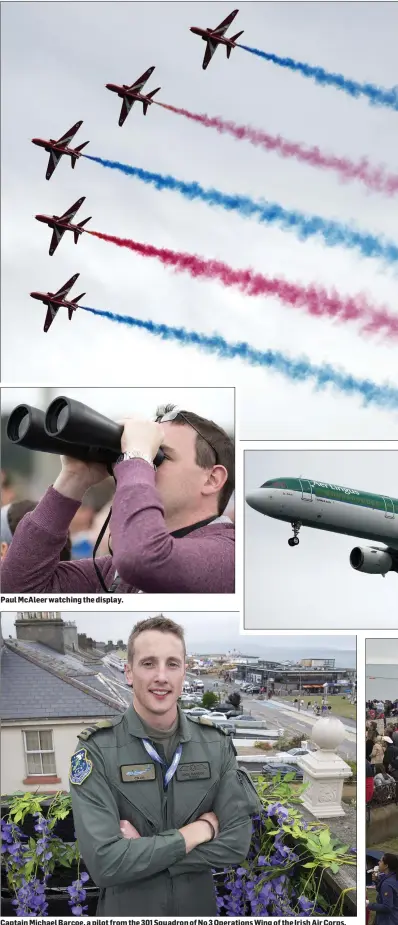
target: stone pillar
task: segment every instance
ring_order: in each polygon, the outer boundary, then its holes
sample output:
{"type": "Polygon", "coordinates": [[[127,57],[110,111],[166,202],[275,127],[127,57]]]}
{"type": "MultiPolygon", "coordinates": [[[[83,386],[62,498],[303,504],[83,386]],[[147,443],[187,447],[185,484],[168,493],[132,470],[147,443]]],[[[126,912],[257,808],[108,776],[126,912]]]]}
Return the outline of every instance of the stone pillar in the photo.
{"type": "Polygon", "coordinates": [[[340,720],[334,717],[322,717],[314,724],[311,737],[314,743],[318,746],[318,750],[298,758],[298,764],[303,772],[303,781],[308,785],[302,796],[303,804],[309,812],[317,818],[330,818],[345,815],[342,805],[342,792],[344,780],[352,776],[352,771],[340,756],[336,754],[335,750],[341,743],[345,737],[345,732],[343,724],[340,720]]]}

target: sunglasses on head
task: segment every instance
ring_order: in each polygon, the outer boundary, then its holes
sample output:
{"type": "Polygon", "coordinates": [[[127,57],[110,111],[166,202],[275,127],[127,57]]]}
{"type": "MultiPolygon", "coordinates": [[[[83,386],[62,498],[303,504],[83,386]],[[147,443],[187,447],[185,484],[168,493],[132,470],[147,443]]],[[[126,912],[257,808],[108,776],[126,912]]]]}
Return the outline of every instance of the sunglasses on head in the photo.
{"type": "Polygon", "coordinates": [[[186,424],[188,424],[207,444],[212,450],[215,456],[215,464],[219,465],[219,459],[217,451],[213,445],[201,432],[187,417],[186,414],[177,407],[170,411],[156,418],[156,423],[163,423],[175,420],[178,416],[182,418],[186,424]]]}

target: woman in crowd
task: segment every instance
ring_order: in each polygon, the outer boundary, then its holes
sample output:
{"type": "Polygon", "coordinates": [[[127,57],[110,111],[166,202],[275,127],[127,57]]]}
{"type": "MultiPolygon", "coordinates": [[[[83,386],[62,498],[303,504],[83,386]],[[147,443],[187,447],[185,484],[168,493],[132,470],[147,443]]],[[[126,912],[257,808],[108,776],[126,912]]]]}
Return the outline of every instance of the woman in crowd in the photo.
{"type": "Polygon", "coordinates": [[[367,910],[376,912],[375,925],[398,925],[398,856],[390,853],[385,853],[379,862],[379,872],[374,874],[372,878],[375,882],[377,895],[376,902],[371,903],[367,900],[367,910]]]}

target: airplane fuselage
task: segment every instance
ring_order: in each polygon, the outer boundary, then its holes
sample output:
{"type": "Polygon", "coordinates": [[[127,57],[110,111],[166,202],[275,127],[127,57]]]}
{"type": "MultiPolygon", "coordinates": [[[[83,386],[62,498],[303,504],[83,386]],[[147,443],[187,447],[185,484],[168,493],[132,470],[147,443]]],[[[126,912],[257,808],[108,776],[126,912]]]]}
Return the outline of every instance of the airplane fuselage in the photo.
{"type": "Polygon", "coordinates": [[[267,516],[292,524],[295,522],[305,526],[383,543],[398,550],[398,498],[372,494],[325,483],[312,482],[306,479],[283,478],[271,480],[261,487],[250,492],[246,497],[248,505],[267,516]]]}
{"type": "Polygon", "coordinates": [[[54,216],[39,215],[34,216],[37,220],[48,225],[48,227],[53,228],[53,229],[58,228],[66,230],[76,231],[78,234],[82,234],[82,229],[75,225],[57,218],[54,216]]]}
{"type": "Polygon", "coordinates": [[[139,92],[133,90],[129,90],[128,86],[122,86],[111,84],[107,84],[106,88],[116,93],[121,98],[127,97],[134,100],[145,102],[152,102],[146,95],[139,92]]]}
{"type": "Polygon", "coordinates": [[[35,138],[31,140],[35,145],[43,147],[47,153],[51,153],[53,151],[75,157],[79,157],[81,156],[80,152],[72,148],[66,147],[50,140],[50,141],[42,140],[44,139],[35,138]]]}
{"type": "Polygon", "coordinates": [[[219,44],[229,45],[234,46],[235,44],[232,40],[222,36],[216,33],[209,29],[205,30],[198,27],[191,27],[190,30],[193,33],[200,36],[205,42],[210,40],[219,44]]]}
{"type": "Polygon", "coordinates": [[[54,297],[49,293],[31,292],[30,295],[33,298],[41,301],[45,304],[49,304],[56,305],[59,307],[63,306],[69,308],[76,309],[76,305],[73,305],[71,302],[54,297]]]}

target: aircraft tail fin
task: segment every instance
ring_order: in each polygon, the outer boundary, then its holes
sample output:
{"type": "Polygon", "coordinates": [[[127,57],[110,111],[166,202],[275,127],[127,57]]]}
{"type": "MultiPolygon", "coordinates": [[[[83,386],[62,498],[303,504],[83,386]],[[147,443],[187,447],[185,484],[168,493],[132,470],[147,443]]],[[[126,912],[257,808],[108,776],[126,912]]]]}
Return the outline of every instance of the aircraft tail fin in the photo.
{"type": "Polygon", "coordinates": [[[148,100],[143,102],[143,114],[146,115],[149,103],[148,101],[149,100],[152,99],[155,94],[158,93],[161,88],[159,87],[147,94],[148,100]]]}
{"type": "MultiPolygon", "coordinates": [[[[244,30],[242,30],[235,35],[231,37],[231,42],[236,42],[239,37],[243,34],[244,30]]],[[[229,45],[226,47],[227,57],[229,59],[231,52],[233,46],[229,45]]]]}
{"type": "Polygon", "coordinates": [[[77,244],[81,232],[76,229],[82,229],[85,224],[89,221],[90,221],[92,217],[90,216],[84,220],[79,223],[78,223],[77,227],[74,231],[74,243],[77,244]]]}
{"type": "Polygon", "coordinates": [[[83,293],[72,300],[71,299],[71,304],[72,305],[68,306],[68,316],[69,320],[71,320],[73,315],[73,312],[76,311],[78,301],[87,293],[83,293]]]}
{"type": "MultiPolygon", "coordinates": [[[[83,143],[75,148],[75,152],[81,152],[84,147],[88,144],[89,144],[89,141],[85,141],[87,142],[83,143]]],[[[72,168],[74,168],[76,163],[77,157],[78,155],[75,154],[71,156],[71,164],[72,168]]]]}

